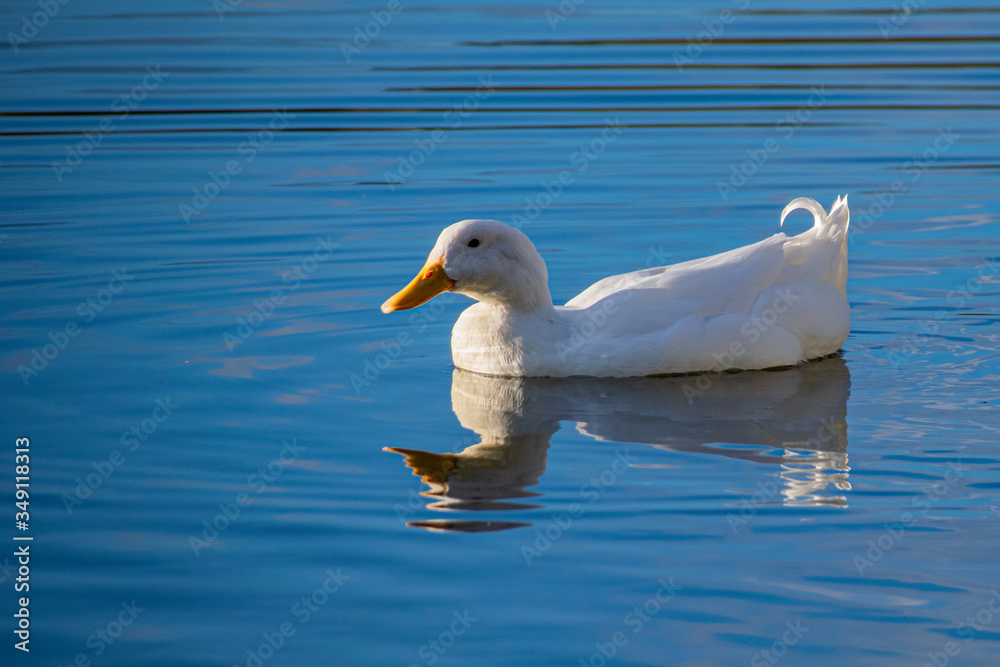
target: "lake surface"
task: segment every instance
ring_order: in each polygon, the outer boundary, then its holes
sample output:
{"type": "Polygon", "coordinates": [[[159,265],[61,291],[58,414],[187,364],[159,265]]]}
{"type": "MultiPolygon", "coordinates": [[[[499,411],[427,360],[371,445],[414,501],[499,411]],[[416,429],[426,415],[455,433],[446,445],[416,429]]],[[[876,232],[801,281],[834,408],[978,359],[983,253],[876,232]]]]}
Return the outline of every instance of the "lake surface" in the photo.
{"type": "MultiPolygon", "coordinates": [[[[4,530],[4,665],[199,665],[994,665],[1000,650],[1000,166],[1000,12],[989,2],[833,3],[400,2],[110,1],[33,2],[1,2],[0,257],[4,530]],[[460,373],[450,366],[449,330],[468,299],[442,297],[414,311],[384,316],[377,307],[416,274],[442,227],[467,217],[492,217],[520,224],[547,260],[554,299],[563,303],[602,276],[723,252],[771,236],[786,202],[807,195],[827,205],[849,194],[852,332],[840,356],[788,370],[632,380],[503,380],[460,373]],[[30,438],[30,525],[22,532],[14,524],[15,440],[30,438]],[[15,649],[14,620],[22,595],[30,595],[30,655],[15,649]],[[30,544],[30,593],[16,593],[16,547],[30,544]]],[[[796,234],[811,222],[798,213],[785,226],[796,234]]]]}

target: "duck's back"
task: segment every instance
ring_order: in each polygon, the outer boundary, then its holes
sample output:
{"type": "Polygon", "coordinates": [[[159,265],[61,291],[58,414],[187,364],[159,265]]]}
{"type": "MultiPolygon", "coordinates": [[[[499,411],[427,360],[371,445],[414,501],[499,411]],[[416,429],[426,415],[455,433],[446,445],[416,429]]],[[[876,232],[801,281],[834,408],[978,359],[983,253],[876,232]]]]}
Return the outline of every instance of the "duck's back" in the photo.
{"type": "Polygon", "coordinates": [[[565,304],[565,308],[585,309],[610,299],[621,300],[638,297],[644,300],[661,300],[664,307],[686,304],[686,313],[706,316],[748,309],[759,294],[773,284],[781,272],[784,254],[783,247],[788,238],[782,233],[754,244],[711,256],[677,264],[612,276],[599,281],[565,304]],[[642,290],[642,294],[630,293],[642,290]]]}

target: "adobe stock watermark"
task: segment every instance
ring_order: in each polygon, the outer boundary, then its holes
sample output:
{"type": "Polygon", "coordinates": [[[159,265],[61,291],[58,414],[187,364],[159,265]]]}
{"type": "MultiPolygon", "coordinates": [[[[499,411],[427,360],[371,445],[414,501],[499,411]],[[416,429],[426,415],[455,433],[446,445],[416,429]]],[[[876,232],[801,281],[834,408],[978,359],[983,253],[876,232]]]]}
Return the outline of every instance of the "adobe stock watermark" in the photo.
{"type": "Polygon", "coordinates": [[[726,521],[734,535],[753,518],[756,516],[758,508],[773,503],[780,493],[780,486],[772,480],[756,482],[759,490],[750,496],[741,499],[738,504],[740,506],[739,515],[731,512],[726,515],[726,521]]]}
{"type": "Polygon", "coordinates": [[[751,667],[767,667],[777,664],[788,652],[790,647],[797,645],[802,638],[811,629],[803,625],[802,619],[798,619],[794,622],[786,621],[785,626],[786,628],[779,638],[768,648],[762,649],[753,655],[750,660],[751,667]]]}
{"type": "MultiPolygon", "coordinates": [[[[419,648],[417,653],[423,664],[432,665],[442,658],[445,653],[478,621],[477,617],[472,617],[467,609],[460,614],[456,610],[453,614],[454,619],[438,636],[424,644],[419,648]]],[[[408,667],[419,667],[419,663],[413,662],[408,667]]]]}
{"type": "Polygon", "coordinates": [[[556,350],[561,361],[566,361],[567,357],[572,357],[584,347],[588,341],[600,333],[619,311],[621,304],[631,299],[633,295],[633,290],[627,290],[604,299],[598,304],[586,309],[583,317],[577,324],[571,324],[569,328],[570,336],[567,343],[556,342],[556,350]]]}
{"type": "Polygon", "coordinates": [[[355,26],[352,42],[341,41],[339,47],[346,63],[351,63],[352,58],[359,55],[381,34],[382,30],[388,27],[392,22],[394,17],[404,11],[403,0],[388,0],[384,9],[370,11],[372,19],[362,25],[355,26]]]}
{"type": "MultiPolygon", "coordinates": [[[[665,580],[661,577],[658,581],[659,587],[656,592],[645,600],[641,605],[637,605],[623,616],[621,624],[635,636],[642,631],[646,626],[677,594],[684,587],[674,583],[673,576],[665,580]]],[[[606,641],[599,641],[595,643],[596,651],[586,658],[580,658],[577,663],[582,667],[603,667],[616,657],[620,649],[628,645],[630,641],[630,635],[623,630],[617,630],[610,635],[606,641]]]]}
{"type": "Polygon", "coordinates": [[[578,7],[586,2],[586,0],[561,0],[555,10],[550,9],[546,10],[545,17],[552,32],[558,29],[559,24],[565,21],[574,14],[578,7]]]}
{"type": "Polygon", "coordinates": [[[496,85],[492,74],[484,76],[480,76],[477,88],[460,102],[453,105],[442,117],[443,125],[429,132],[427,138],[414,140],[414,149],[407,154],[398,156],[397,161],[398,165],[395,171],[385,171],[383,175],[386,183],[391,191],[404,184],[428,158],[434,154],[438,148],[448,140],[448,130],[456,130],[492,95],[496,85]]]}
{"type": "Polygon", "coordinates": [[[278,305],[284,302],[287,297],[286,291],[293,292],[318,269],[320,265],[331,257],[334,250],[341,245],[332,241],[328,234],[326,238],[318,237],[312,253],[303,260],[282,274],[282,282],[284,286],[272,289],[267,298],[262,300],[256,299],[252,300],[253,309],[244,317],[236,317],[237,323],[233,333],[227,332],[222,335],[223,343],[230,353],[256,333],[273,315],[278,305]]]}
{"type": "Polygon", "coordinates": [[[193,216],[199,215],[207,209],[211,202],[230,186],[233,177],[241,173],[246,165],[255,160],[259,152],[273,142],[278,134],[289,126],[290,122],[299,113],[283,110],[274,110],[266,128],[251,133],[237,148],[237,158],[229,159],[223,168],[208,172],[206,181],[200,186],[193,188],[193,196],[189,203],[180,203],[178,208],[179,215],[189,224],[193,216]]]}
{"type": "Polygon", "coordinates": [[[716,362],[713,369],[697,375],[682,387],[682,391],[689,404],[693,405],[696,398],[708,391],[726,370],[737,367],[737,363],[751,350],[748,346],[756,343],[760,337],[773,327],[783,314],[801,298],[787,286],[778,290],[771,304],[742,325],[740,331],[741,338],[732,341],[727,349],[712,355],[716,362]]]}
{"type": "Polygon", "coordinates": [[[43,371],[70,345],[71,341],[79,335],[85,325],[89,324],[113,302],[116,296],[122,292],[130,281],[134,279],[134,275],[128,274],[124,268],[113,270],[107,286],[78,304],[75,311],[81,320],[70,320],[60,329],[48,332],[47,337],[50,342],[42,346],[31,350],[31,361],[27,364],[19,364],[17,370],[25,387],[43,371]]]}
{"type": "Polygon", "coordinates": [[[585,482],[579,490],[579,496],[586,502],[572,502],[565,511],[551,515],[551,519],[544,527],[536,526],[533,529],[535,536],[534,542],[521,545],[520,552],[527,566],[532,566],[535,560],[551,549],[553,545],[573,526],[574,522],[586,513],[588,507],[605,495],[608,491],[630,467],[633,458],[627,449],[618,449],[612,463],[605,469],[585,482]]]}
{"type": "Polygon", "coordinates": [[[266,631],[261,634],[263,641],[257,645],[246,649],[246,657],[243,664],[234,663],[232,667],[261,667],[275,655],[296,633],[298,628],[308,623],[343,587],[351,577],[343,573],[339,566],[336,570],[328,569],[324,572],[323,582],[307,595],[303,596],[289,608],[289,620],[282,621],[271,631],[266,631]]]}
{"type": "Polygon", "coordinates": [[[233,12],[238,7],[243,4],[243,0],[213,0],[213,7],[215,10],[220,21],[225,21],[225,13],[233,12]]]}
{"type": "Polygon", "coordinates": [[[933,316],[921,319],[918,326],[920,330],[908,336],[893,350],[888,353],[888,358],[893,370],[897,371],[916,355],[926,346],[933,337],[938,335],[942,324],[955,318],[956,311],[965,307],[975,294],[981,291],[985,285],[996,284],[1000,273],[1000,260],[995,257],[985,259],[977,268],[974,275],[956,285],[946,296],[947,303],[954,308],[947,310],[936,310],[933,316]]]}
{"type": "Polygon", "coordinates": [[[147,98],[148,94],[157,89],[169,73],[160,71],[160,64],[154,67],[146,67],[146,74],[140,83],[114,100],[110,106],[112,114],[103,118],[95,130],[83,133],[83,138],[74,145],[66,147],[66,156],[63,162],[55,161],[51,164],[58,182],[62,182],[65,176],[73,172],[94,149],[101,145],[105,138],[116,130],[116,121],[123,120],[147,98]]]}
{"type": "Polygon", "coordinates": [[[643,268],[657,268],[666,265],[667,260],[671,259],[674,253],[671,251],[665,251],[662,243],[659,247],[655,248],[651,246],[648,249],[648,253],[643,268]]]}
{"type": "Polygon", "coordinates": [[[764,140],[759,148],[747,150],[748,159],[730,166],[730,175],[728,180],[717,180],[716,185],[721,201],[727,201],[730,195],[746,184],[768,161],[770,157],[786,146],[778,140],[790,141],[800,127],[811,119],[813,112],[821,108],[826,104],[828,96],[824,85],[810,87],[811,94],[806,103],[787,113],[773,126],[780,137],[771,136],[764,140]]]}
{"type": "Polygon", "coordinates": [[[910,502],[916,511],[905,511],[901,513],[898,522],[884,524],[882,533],[876,538],[867,540],[867,548],[863,555],[854,555],[853,562],[859,575],[863,575],[884,557],[886,553],[892,550],[905,535],[907,529],[915,524],[920,517],[926,517],[932,507],[948,494],[954,486],[964,475],[961,462],[949,462],[942,480],[928,487],[920,494],[913,497],[910,502]]]}
{"type": "Polygon", "coordinates": [[[877,21],[877,27],[883,39],[888,40],[890,35],[895,34],[903,26],[908,22],[910,18],[919,8],[925,4],[927,0],[904,0],[899,5],[893,4],[893,13],[891,17],[887,19],[882,18],[877,21]]]}
{"type": "Polygon", "coordinates": [[[953,658],[957,657],[961,652],[964,645],[972,641],[977,633],[985,631],[1000,613],[1000,590],[994,588],[991,592],[991,596],[984,606],[978,610],[975,614],[967,616],[954,630],[954,634],[964,640],[963,644],[949,640],[943,645],[939,651],[929,651],[927,655],[928,661],[924,663],[923,667],[947,667],[953,658]]]}
{"type": "MultiPolygon", "coordinates": [[[[710,45],[725,32],[726,27],[735,21],[737,15],[730,9],[726,8],[721,11],[716,19],[708,20],[701,22],[705,29],[701,31],[694,37],[689,37],[687,41],[688,45],[683,52],[673,51],[672,58],[675,65],[680,72],[686,66],[694,63],[702,54],[706,47],[710,45]]],[[[752,0],[731,0],[738,10],[745,10],[749,8],[752,0]]]]}
{"type": "Polygon", "coordinates": [[[566,188],[575,182],[575,173],[585,173],[594,162],[606,152],[612,143],[620,137],[623,131],[620,116],[605,118],[605,125],[600,134],[586,143],[581,145],[569,155],[570,168],[563,169],[550,181],[542,181],[542,190],[533,196],[525,197],[525,206],[522,214],[517,213],[512,216],[510,225],[518,229],[538,219],[542,213],[561,197],[566,188]]]}
{"type": "Polygon", "coordinates": [[[67,513],[73,515],[74,508],[82,506],[125,462],[127,454],[133,453],[145,442],[156,433],[160,426],[166,422],[180,406],[169,397],[155,399],[155,406],[149,416],[122,432],[119,441],[121,448],[112,449],[106,458],[99,461],[92,461],[91,466],[95,471],[75,477],[76,485],[72,493],[63,493],[60,497],[67,513]]]}
{"type": "Polygon", "coordinates": [[[361,396],[364,390],[372,385],[392,363],[401,358],[405,350],[415,342],[414,334],[422,334],[433,324],[440,320],[447,305],[455,301],[459,296],[451,292],[445,292],[410,314],[408,320],[408,328],[400,332],[392,339],[379,345],[379,351],[365,355],[360,371],[351,374],[348,379],[356,396],[361,396]]]}
{"type": "Polygon", "coordinates": [[[218,504],[219,512],[213,517],[204,519],[202,523],[203,527],[200,536],[193,534],[189,535],[188,542],[195,555],[200,556],[201,550],[215,544],[223,533],[243,515],[243,509],[253,503],[253,497],[261,494],[283,474],[287,464],[297,460],[306,447],[297,445],[297,441],[293,438],[290,442],[286,440],[282,442],[283,447],[277,457],[248,476],[246,482],[250,492],[239,492],[228,502],[218,504]]]}
{"type": "Polygon", "coordinates": [[[39,31],[49,24],[50,20],[55,18],[61,11],[62,7],[68,4],[72,0],[38,0],[36,4],[40,10],[31,14],[22,16],[19,32],[8,31],[7,38],[15,54],[19,53],[20,47],[26,45],[38,35],[39,31]]]}
{"type": "MultiPolygon", "coordinates": [[[[146,609],[137,605],[137,601],[133,599],[129,601],[120,602],[121,611],[117,612],[112,620],[98,628],[85,639],[85,645],[88,651],[78,653],[65,667],[90,667],[93,659],[102,656],[114,643],[120,639],[127,629],[131,627],[146,609]]],[[[60,664],[56,667],[64,667],[60,664]]]]}
{"type": "MultiPolygon", "coordinates": [[[[876,201],[867,207],[855,207],[852,211],[852,219],[848,237],[849,242],[853,236],[867,232],[881,217],[897,203],[897,198],[908,192],[909,187],[904,180],[897,179],[890,184],[887,191],[874,194],[876,201]]],[[[944,128],[940,128],[933,142],[919,153],[914,155],[901,166],[910,183],[915,183],[950,149],[961,136],[953,131],[951,125],[944,128]]]]}

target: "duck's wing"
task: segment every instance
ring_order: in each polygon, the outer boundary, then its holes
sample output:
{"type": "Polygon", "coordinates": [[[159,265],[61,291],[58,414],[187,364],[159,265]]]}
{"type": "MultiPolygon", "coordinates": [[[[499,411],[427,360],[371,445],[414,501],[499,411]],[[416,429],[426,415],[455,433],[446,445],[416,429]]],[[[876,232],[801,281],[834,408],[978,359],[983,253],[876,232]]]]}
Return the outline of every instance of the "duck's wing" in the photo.
{"type": "Polygon", "coordinates": [[[749,313],[759,295],[773,285],[783,269],[785,234],[779,233],[763,241],[702,259],[612,276],[601,280],[565,304],[564,308],[583,310],[602,305],[607,309],[618,305],[629,310],[655,308],[657,313],[648,313],[642,320],[656,327],[655,321],[673,320],[678,314],[706,317],[731,313],[749,313]]]}
{"type": "Polygon", "coordinates": [[[764,332],[744,330],[760,314],[762,301],[775,302],[781,289],[775,285],[783,269],[785,234],[777,234],[769,239],[708,258],[603,279],[560,309],[564,321],[579,340],[570,339],[574,375],[644,375],[702,370],[721,367],[760,368],[794,364],[801,360],[802,348],[793,334],[770,320],[764,332]],[[727,353],[739,356],[728,360],[718,357],[727,353]],[[736,341],[744,346],[730,353],[736,341]]]}

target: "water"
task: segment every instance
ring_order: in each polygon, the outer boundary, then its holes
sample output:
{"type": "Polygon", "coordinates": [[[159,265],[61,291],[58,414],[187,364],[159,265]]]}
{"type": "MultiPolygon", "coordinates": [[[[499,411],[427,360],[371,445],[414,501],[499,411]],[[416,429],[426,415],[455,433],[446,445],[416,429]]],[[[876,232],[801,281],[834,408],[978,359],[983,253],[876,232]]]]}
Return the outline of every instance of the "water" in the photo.
{"type": "Polygon", "coordinates": [[[14,438],[30,437],[30,656],[14,650],[13,540],[4,551],[5,651],[11,664],[178,665],[454,665],[993,664],[1000,645],[998,381],[1000,288],[997,132],[1000,13],[987,2],[919,4],[908,14],[889,3],[582,3],[534,3],[342,4],[323,2],[90,2],[74,0],[26,38],[36,2],[2,2],[2,61],[2,331],[5,534],[14,537],[14,438]],[[382,316],[377,306],[415,274],[441,227],[468,216],[519,221],[547,261],[554,299],[562,303],[602,276],[727,250],[774,234],[784,203],[804,194],[829,205],[839,193],[851,197],[851,334],[840,357],[785,371],[682,378],[618,380],[491,380],[452,371],[449,330],[467,300],[442,298],[413,312],[382,316]]]}

